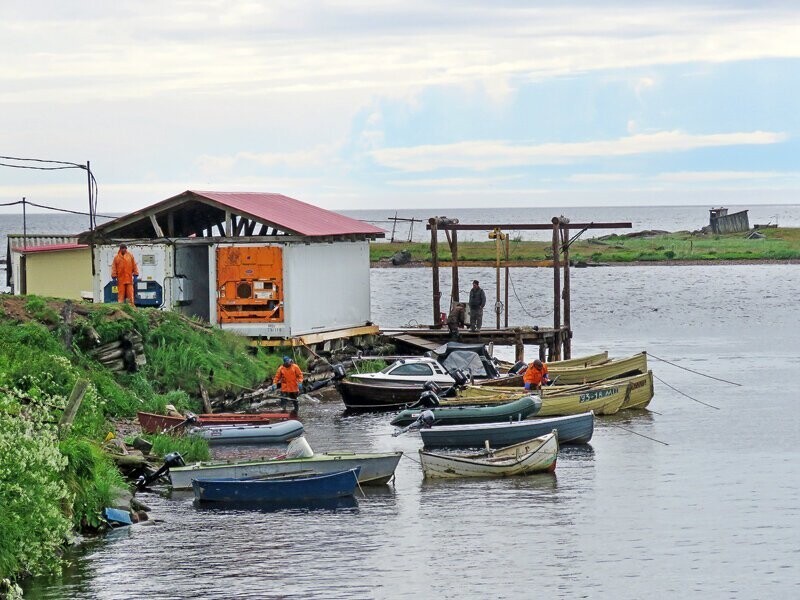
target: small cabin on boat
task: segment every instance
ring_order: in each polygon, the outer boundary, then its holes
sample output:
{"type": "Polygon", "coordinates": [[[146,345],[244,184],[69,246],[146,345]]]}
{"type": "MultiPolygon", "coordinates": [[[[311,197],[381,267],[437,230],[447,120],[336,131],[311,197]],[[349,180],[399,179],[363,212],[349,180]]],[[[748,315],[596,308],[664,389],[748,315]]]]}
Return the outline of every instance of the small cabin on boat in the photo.
{"type": "Polygon", "coordinates": [[[94,302],[116,302],[116,287],[111,278],[111,264],[120,244],[124,242],[137,261],[140,275],[135,287],[135,304],[177,311],[249,337],[265,340],[284,340],[301,336],[306,343],[378,331],[370,322],[369,242],[386,234],[381,228],[279,194],[261,193],[189,191],[101,225],[80,235],[80,241],[94,246],[94,302]]]}

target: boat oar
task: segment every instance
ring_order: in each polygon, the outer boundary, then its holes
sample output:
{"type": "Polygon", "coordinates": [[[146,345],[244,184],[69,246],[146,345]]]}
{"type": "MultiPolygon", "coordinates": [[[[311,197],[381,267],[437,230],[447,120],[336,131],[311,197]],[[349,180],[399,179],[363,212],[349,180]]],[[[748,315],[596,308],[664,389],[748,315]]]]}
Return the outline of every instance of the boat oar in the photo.
{"type": "Polygon", "coordinates": [[[177,429],[185,426],[189,424],[194,424],[198,422],[198,418],[192,413],[187,413],[187,417],[181,422],[171,427],[163,432],[165,434],[170,434],[177,429]]]}

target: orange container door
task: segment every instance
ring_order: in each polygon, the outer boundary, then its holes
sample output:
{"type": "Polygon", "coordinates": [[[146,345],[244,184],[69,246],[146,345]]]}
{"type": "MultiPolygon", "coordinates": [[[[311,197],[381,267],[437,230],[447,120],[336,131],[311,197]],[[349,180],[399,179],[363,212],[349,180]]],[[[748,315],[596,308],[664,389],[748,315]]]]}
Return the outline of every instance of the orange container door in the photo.
{"type": "Polygon", "coordinates": [[[253,323],[266,322],[284,322],[283,300],[283,274],[282,247],[253,247],[233,246],[217,248],[218,321],[222,323],[243,322],[253,323]]]}

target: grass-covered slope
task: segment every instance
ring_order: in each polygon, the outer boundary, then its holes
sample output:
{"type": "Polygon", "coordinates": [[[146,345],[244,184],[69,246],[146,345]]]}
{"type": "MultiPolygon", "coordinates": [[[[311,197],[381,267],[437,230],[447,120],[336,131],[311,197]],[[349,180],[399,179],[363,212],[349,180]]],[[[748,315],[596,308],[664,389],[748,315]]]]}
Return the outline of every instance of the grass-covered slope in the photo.
{"type": "MultiPolygon", "coordinates": [[[[112,305],[75,304],[67,324],[64,301],[34,297],[0,296],[0,580],[59,568],[58,552],[70,529],[98,527],[101,508],[110,504],[114,490],[125,483],[100,447],[104,437],[114,429],[114,419],[133,417],[138,410],[158,412],[171,403],[181,410],[200,411],[197,395],[201,382],[211,395],[255,387],[273,373],[280,358],[251,350],[244,339],[170,313],[112,305]],[[114,374],[90,357],[90,349],[134,330],[142,337],[147,364],[137,373],[114,374]],[[88,379],[89,385],[71,429],[59,432],[58,423],[77,379],[88,379]]],[[[170,451],[169,440],[158,440],[161,451],[170,451]]]]}

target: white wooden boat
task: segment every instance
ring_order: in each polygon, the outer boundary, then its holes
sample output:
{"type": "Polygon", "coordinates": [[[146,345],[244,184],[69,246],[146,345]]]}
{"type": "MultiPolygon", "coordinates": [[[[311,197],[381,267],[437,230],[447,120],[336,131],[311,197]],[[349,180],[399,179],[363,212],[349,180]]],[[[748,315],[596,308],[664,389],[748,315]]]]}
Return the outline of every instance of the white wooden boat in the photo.
{"type": "Polygon", "coordinates": [[[419,455],[425,477],[430,478],[481,477],[499,477],[530,474],[540,472],[555,472],[558,451],[558,440],[555,432],[496,450],[490,450],[474,454],[441,454],[420,450],[419,455]]]}
{"type": "Polygon", "coordinates": [[[288,420],[282,422],[266,425],[230,425],[198,427],[190,429],[187,433],[206,439],[210,444],[237,443],[274,443],[285,442],[303,434],[304,430],[302,423],[296,420],[288,420]]]}

